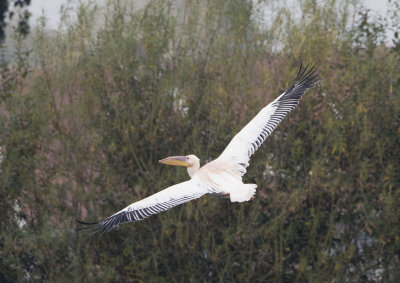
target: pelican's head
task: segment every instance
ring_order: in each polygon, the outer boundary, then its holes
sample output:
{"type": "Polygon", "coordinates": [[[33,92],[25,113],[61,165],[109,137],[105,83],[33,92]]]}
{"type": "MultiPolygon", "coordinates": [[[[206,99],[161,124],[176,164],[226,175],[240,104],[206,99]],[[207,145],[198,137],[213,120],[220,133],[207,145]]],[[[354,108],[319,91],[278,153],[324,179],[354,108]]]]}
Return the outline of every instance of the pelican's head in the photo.
{"type": "Polygon", "coordinates": [[[200,164],[200,160],[194,155],[189,155],[185,156],[174,156],[165,158],[161,160],[159,160],[159,164],[160,163],[168,165],[180,166],[191,167],[195,167],[200,164]]]}
{"type": "Polygon", "coordinates": [[[197,156],[193,155],[188,155],[186,156],[174,156],[165,158],[161,160],[159,160],[160,163],[169,165],[182,166],[188,167],[187,170],[190,177],[194,176],[194,175],[200,167],[200,160],[197,156]]]}

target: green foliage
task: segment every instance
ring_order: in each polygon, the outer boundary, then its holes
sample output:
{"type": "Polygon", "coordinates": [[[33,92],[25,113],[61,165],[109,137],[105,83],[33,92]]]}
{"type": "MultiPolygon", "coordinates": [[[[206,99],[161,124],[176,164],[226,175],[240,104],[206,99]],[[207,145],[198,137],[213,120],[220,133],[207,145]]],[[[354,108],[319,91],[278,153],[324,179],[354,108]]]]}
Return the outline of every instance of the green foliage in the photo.
{"type": "Polygon", "coordinates": [[[0,0],[0,44],[2,44],[6,36],[6,26],[10,24],[13,19],[16,24],[14,28],[16,33],[17,33],[21,36],[25,36],[29,34],[30,28],[29,23],[29,19],[31,15],[25,6],[29,6],[31,1],[29,0],[0,0]]]}
{"type": "MultiPolygon", "coordinates": [[[[128,2],[114,0],[102,8],[85,3],[77,8],[75,22],[65,14],[59,31],[49,32],[43,22],[35,28],[32,52],[23,53],[21,38],[12,63],[0,62],[0,204],[0,281],[100,282],[115,281],[160,282],[271,282],[365,282],[372,281],[394,282],[399,280],[400,228],[400,91],[400,53],[396,43],[392,49],[384,45],[385,25],[348,1],[300,1],[301,15],[270,2],[257,4],[252,1],[185,1],[179,4],[171,1],[152,1],[139,12],[128,2]],[[282,92],[295,76],[301,59],[315,58],[323,71],[322,83],[307,94],[298,107],[278,127],[252,159],[245,181],[258,183],[256,200],[248,203],[237,203],[205,197],[137,223],[123,226],[98,238],[75,232],[75,219],[94,220],[104,218],[131,203],[188,178],[184,169],[158,165],[158,160],[170,155],[195,153],[205,163],[217,157],[235,134],[265,105],[282,92]],[[266,22],[263,7],[267,7],[272,16],[266,22]]],[[[399,20],[397,15],[392,15],[393,23],[399,20]]]]}

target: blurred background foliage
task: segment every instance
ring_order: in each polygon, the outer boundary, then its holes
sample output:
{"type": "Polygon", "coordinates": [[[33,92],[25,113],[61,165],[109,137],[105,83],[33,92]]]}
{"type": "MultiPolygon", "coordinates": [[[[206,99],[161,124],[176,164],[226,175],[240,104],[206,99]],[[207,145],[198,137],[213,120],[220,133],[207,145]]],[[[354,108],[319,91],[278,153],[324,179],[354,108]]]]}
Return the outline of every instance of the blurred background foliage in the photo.
{"type": "MultiPolygon", "coordinates": [[[[65,10],[59,30],[49,31],[44,19],[31,29],[32,45],[27,49],[22,35],[16,35],[12,61],[0,60],[0,281],[93,282],[123,281],[133,282],[395,282],[400,280],[400,59],[400,42],[396,32],[392,42],[385,41],[387,31],[396,27],[400,20],[398,13],[394,12],[385,18],[374,18],[354,0],[297,1],[299,11],[279,1],[214,0],[206,1],[152,1],[139,11],[128,1],[109,0],[103,8],[91,2],[82,3],[74,10],[65,10]],[[98,238],[75,232],[75,218],[90,221],[104,218],[135,201],[188,178],[185,169],[158,165],[158,160],[170,155],[195,154],[205,163],[217,157],[235,134],[265,105],[281,93],[293,81],[301,61],[314,60],[323,70],[322,83],[312,89],[255,154],[244,181],[258,183],[256,199],[248,203],[238,203],[205,197],[134,224],[125,225],[98,238]]],[[[390,3],[398,8],[399,2],[390,3]]]]}

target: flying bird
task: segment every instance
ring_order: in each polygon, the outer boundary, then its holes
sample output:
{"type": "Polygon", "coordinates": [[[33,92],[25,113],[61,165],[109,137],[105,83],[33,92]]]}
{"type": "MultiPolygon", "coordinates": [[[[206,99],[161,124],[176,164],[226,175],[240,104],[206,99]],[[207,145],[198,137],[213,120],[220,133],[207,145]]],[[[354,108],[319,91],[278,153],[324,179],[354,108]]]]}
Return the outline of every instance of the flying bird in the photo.
{"type": "Polygon", "coordinates": [[[218,158],[200,167],[200,159],[194,155],[168,157],[158,161],[163,164],[187,167],[190,180],[174,185],[139,201],[135,202],[116,213],[101,221],[94,223],[78,222],[87,226],[76,230],[92,228],[95,233],[99,232],[101,234],[109,231],[121,224],[127,222],[135,222],[182,204],[201,197],[206,194],[231,198],[231,202],[245,202],[253,199],[256,191],[257,184],[243,184],[242,179],[249,164],[250,158],[288,113],[295,108],[306,91],[317,83],[321,73],[315,65],[310,68],[308,63],[303,69],[302,63],[296,78],[292,85],[272,102],[263,108],[230,142],[218,158]]]}

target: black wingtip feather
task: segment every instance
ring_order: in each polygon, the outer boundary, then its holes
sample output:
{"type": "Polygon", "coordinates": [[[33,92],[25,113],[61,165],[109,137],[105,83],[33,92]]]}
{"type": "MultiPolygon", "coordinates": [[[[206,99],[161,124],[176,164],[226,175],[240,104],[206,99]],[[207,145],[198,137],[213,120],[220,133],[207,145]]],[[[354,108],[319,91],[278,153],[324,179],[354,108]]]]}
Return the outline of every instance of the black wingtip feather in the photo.
{"type": "Polygon", "coordinates": [[[76,220],[77,223],[85,225],[92,225],[99,224],[99,222],[85,222],[78,220],[76,220]]]}
{"type": "Polygon", "coordinates": [[[309,61],[303,69],[303,61],[301,64],[298,73],[294,82],[285,92],[285,94],[278,100],[281,101],[291,99],[300,99],[306,90],[310,88],[320,81],[320,77],[321,73],[320,68],[313,65],[309,68],[310,64],[309,61]]]}
{"type": "MultiPolygon", "coordinates": [[[[119,213],[109,217],[106,219],[99,222],[85,222],[78,220],[76,220],[76,222],[82,225],[84,225],[84,227],[79,227],[75,229],[75,231],[88,230],[92,230],[93,232],[89,235],[93,235],[97,234],[99,236],[116,228],[121,224],[130,221],[127,217],[126,213],[119,213]]],[[[139,219],[135,219],[134,221],[141,220],[139,219]]]]}
{"type": "Polygon", "coordinates": [[[79,231],[92,229],[96,229],[96,228],[99,224],[99,222],[85,222],[78,220],[76,220],[76,222],[82,225],[85,225],[82,227],[75,228],[75,231],[79,231]]]}

